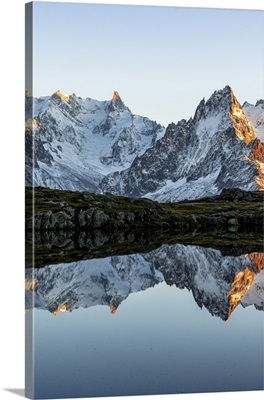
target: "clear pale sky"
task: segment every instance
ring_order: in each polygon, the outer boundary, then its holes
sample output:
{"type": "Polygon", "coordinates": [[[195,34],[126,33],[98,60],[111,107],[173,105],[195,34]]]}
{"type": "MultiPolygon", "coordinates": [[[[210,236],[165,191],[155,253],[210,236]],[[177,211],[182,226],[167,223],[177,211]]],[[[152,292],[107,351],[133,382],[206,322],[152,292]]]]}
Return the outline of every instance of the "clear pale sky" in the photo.
{"type": "Polygon", "coordinates": [[[232,87],[241,104],[246,100],[253,103],[264,96],[264,11],[259,11],[165,7],[132,6],[36,2],[34,6],[33,26],[34,38],[34,71],[34,96],[52,95],[59,88],[64,95],[74,93],[78,96],[106,100],[111,99],[114,90],[119,91],[121,97],[132,112],[149,117],[165,125],[192,116],[199,102],[203,97],[208,98],[212,93],[228,84],[232,87]]]}

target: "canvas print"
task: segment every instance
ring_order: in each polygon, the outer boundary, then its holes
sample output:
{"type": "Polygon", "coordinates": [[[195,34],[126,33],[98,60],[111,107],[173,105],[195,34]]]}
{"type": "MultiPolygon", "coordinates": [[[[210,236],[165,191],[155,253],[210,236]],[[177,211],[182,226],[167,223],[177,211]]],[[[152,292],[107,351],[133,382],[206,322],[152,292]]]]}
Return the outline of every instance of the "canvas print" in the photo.
{"type": "Polygon", "coordinates": [[[219,9],[38,2],[26,4],[25,184],[26,208],[26,264],[25,275],[26,337],[26,397],[39,399],[121,396],[263,390],[263,322],[264,300],[263,206],[264,191],[264,70],[263,47],[264,11],[219,9]]]}

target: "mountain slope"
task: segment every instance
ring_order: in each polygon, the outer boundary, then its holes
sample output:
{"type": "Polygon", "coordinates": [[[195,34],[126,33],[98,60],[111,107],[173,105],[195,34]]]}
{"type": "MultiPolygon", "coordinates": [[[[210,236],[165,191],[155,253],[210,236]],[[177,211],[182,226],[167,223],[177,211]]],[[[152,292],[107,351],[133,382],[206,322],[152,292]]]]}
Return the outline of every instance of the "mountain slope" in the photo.
{"type": "Polygon", "coordinates": [[[187,121],[183,119],[176,124],[172,123],[167,127],[165,135],[141,156],[137,156],[131,165],[127,170],[112,173],[102,180],[100,187],[100,191],[135,197],[148,197],[160,201],[177,201],[185,199],[193,199],[209,195],[219,194],[223,188],[237,187],[246,190],[256,190],[264,187],[264,147],[262,142],[256,138],[252,127],[236,99],[230,87],[226,86],[223,90],[214,92],[207,102],[203,99],[200,103],[193,118],[187,121]]]}
{"type": "Polygon", "coordinates": [[[108,173],[129,167],[136,156],[140,155],[164,134],[164,128],[147,118],[135,115],[123,103],[117,91],[115,92],[111,101],[99,101],[88,98],[83,99],[73,94],[67,97],[58,91],[49,97],[33,98],[26,94],[26,186],[34,185],[60,189],[81,190],[95,191],[102,178],[108,173]]]}
{"type": "Polygon", "coordinates": [[[243,104],[242,108],[244,112],[251,124],[254,130],[256,137],[260,139],[263,143],[264,141],[264,100],[258,100],[255,105],[255,106],[247,102],[243,104]]]}

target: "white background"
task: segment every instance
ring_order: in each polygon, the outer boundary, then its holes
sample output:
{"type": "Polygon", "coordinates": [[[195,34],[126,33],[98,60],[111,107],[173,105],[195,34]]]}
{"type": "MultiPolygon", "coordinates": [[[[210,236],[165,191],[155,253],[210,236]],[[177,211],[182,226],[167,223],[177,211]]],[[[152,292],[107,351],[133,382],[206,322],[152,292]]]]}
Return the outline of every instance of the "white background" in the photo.
{"type": "MultiPolygon", "coordinates": [[[[0,58],[0,75],[1,79],[0,94],[0,114],[1,118],[0,139],[1,185],[1,214],[0,225],[2,258],[0,263],[1,273],[0,277],[1,309],[1,341],[0,354],[1,366],[0,383],[1,399],[14,399],[23,396],[24,380],[24,126],[24,0],[7,0],[1,1],[0,24],[1,35],[0,58]]],[[[100,3],[140,4],[212,7],[264,9],[264,0],[180,0],[111,1],[105,0],[100,3]]],[[[253,400],[261,400],[263,396],[263,392],[222,393],[195,395],[175,395],[169,396],[176,400],[225,399],[230,398],[243,400],[249,397],[253,400]]],[[[252,327],[252,342],[254,339],[254,327],[252,327]]],[[[154,400],[156,396],[147,396],[154,400]]],[[[101,2],[94,0],[93,4],[101,2]]],[[[263,357],[263,353],[258,356],[263,357]]],[[[245,354],[245,363],[247,362],[245,354]]]]}

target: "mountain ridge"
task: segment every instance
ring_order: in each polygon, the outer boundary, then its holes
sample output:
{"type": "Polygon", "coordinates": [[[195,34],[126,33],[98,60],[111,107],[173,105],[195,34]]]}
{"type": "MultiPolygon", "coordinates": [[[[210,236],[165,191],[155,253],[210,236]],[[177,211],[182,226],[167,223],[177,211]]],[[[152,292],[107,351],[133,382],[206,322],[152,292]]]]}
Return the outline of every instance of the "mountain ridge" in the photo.
{"type": "Polygon", "coordinates": [[[109,172],[128,167],[135,157],[151,146],[163,133],[165,128],[150,119],[133,114],[121,99],[118,92],[114,92],[112,99],[107,101],[99,101],[88,98],[83,99],[74,95],[64,95],[58,90],[50,96],[35,98],[26,95],[26,186],[41,186],[62,189],[95,191],[103,177],[109,172]]]}
{"type": "Polygon", "coordinates": [[[188,120],[181,120],[176,124],[172,123],[167,128],[164,136],[142,155],[136,158],[128,169],[110,174],[102,180],[100,186],[101,192],[106,192],[134,197],[147,197],[159,201],[178,201],[186,199],[193,199],[208,195],[215,195],[220,193],[223,188],[236,187],[245,190],[256,190],[263,187],[264,153],[260,140],[255,137],[254,130],[240,106],[230,86],[226,86],[224,89],[214,92],[207,102],[203,99],[199,104],[193,117],[188,120]]]}
{"type": "Polygon", "coordinates": [[[156,122],[133,114],[122,100],[118,92],[114,90],[112,100],[100,101],[88,98],[82,99],[74,94],[64,95],[58,90],[50,96],[35,98],[26,92],[26,186],[41,186],[62,189],[97,192],[101,193],[108,192],[119,195],[148,197],[160,201],[177,201],[218,194],[225,187],[236,187],[246,190],[264,189],[264,144],[254,135],[261,136],[264,131],[263,113],[264,101],[259,99],[254,106],[246,102],[241,107],[229,85],[223,89],[215,91],[208,100],[202,99],[191,119],[169,124],[166,129],[156,122]]]}

